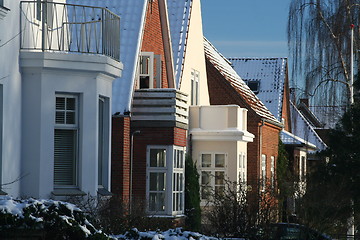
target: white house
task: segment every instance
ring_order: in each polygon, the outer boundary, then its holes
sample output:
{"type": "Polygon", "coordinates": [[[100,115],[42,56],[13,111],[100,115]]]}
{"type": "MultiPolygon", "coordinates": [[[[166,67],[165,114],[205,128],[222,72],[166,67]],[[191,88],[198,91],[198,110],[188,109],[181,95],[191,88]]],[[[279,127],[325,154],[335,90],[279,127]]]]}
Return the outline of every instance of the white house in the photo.
{"type": "Polygon", "coordinates": [[[37,0],[24,2],[17,0],[2,0],[0,4],[1,12],[7,11],[0,20],[0,106],[1,111],[0,118],[1,139],[0,146],[0,157],[2,192],[16,197],[23,196],[39,198],[62,198],[66,196],[107,194],[111,190],[110,181],[110,148],[112,81],[121,75],[123,67],[119,59],[119,17],[105,8],[72,5],[60,0],[56,2],[51,1],[43,2],[37,0]]]}

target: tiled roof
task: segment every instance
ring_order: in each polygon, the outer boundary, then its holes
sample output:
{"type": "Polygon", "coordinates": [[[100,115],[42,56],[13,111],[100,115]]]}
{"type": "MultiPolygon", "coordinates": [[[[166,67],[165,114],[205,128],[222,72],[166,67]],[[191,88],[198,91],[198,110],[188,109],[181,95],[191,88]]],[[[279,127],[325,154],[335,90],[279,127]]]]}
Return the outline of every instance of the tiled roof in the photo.
{"type": "Polygon", "coordinates": [[[260,81],[259,90],[257,95],[265,105],[274,115],[278,121],[281,121],[281,114],[285,80],[286,76],[286,72],[287,60],[286,58],[229,58],[228,60],[230,61],[234,69],[244,81],[260,81]]]}
{"type": "Polygon", "coordinates": [[[229,82],[231,85],[238,93],[247,103],[260,117],[273,122],[280,124],[280,123],[255,94],[251,90],[241,78],[235,71],[232,67],[230,63],[208,40],[204,38],[204,42],[205,56],[219,72],[223,75],[225,80],[229,82]]]}
{"type": "Polygon", "coordinates": [[[310,143],[299,137],[291,133],[284,130],[282,130],[280,134],[281,140],[284,144],[289,145],[297,145],[307,147],[312,149],[316,149],[317,148],[314,144],[310,143]]]}
{"type": "Polygon", "coordinates": [[[296,107],[291,101],[290,103],[291,125],[292,133],[297,136],[314,145],[319,149],[317,150],[323,150],[327,147],[326,145],[319,136],[311,125],[296,107]]]}
{"type": "Polygon", "coordinates": [[[125,111],[129,111],[131,102],[135,77],[135,68],[140,47],[142,32],[146,8],[148,0],[66,0],[67,3],[103,7],[107,8],[111,11],[120,16],[120,59],[124,66],[122,73],[122,77],[117,79],[113,83],[112,111],[122,113],[125,111]]]}
{"type": "Polygon", "coordinates": [[[192,4],[193,0],[167,0],[168,15],[169,21],[170,30],[172,46],[175,76],[176,88],[179,88],[182,71],[183,67],[185,51],[186,51],[187,36],[189,27],[191,11],[192,4]]]}

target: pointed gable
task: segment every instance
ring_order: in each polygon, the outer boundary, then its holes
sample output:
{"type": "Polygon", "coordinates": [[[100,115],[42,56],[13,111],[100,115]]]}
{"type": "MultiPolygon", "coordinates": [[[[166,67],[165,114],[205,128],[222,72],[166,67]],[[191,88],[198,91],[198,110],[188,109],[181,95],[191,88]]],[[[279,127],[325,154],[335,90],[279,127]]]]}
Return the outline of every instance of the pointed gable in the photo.
{"type": "Polygon", "coordinates": [[[125,65],[122,73],[122,77],[115,80],[113,83],[112,110],[114,114],[116,112],[123,113],[130,110],[130,106],[134,84],[136,71],[136,68],[139,52],[143,29],[146,7],[149,0],[71,0],[67,0],[67,3],[72,4],[78,4],[94,6],[104,7],[120,16],[120,61],[125,65]]]}
{"type": "Polygon", "coordinates": [[[248,85],[252,84],[255,86],[257,83],[258,88],[256,92],[258,97],[265,105],[270,111],[277,119],[278,121],[282,121],[282,112],[284,91],[286,76],[287,58],[229,58],[228,60],[230,61],[234,69],[239,75],[248,85]]]}
{"type": "Polygon", "coordinates": [[[217,70],[232,87],[254,112],[260,117],[279,125],[281,124],[252,91],[235,71],[231,66],[230,62],[220,53],[218,51],[208,40],[204,38],[204,42],[205,54],[206,58],[217,70]]]}
{"type": "Polygon", "coordinates": [[[187,37],[189,29],[190,20],[192,4],[193,0],[167,0],[168,13],[171,36],[173,55],[176,88],[179,88],[182,71],[183,70],[184,58],[186,49],[187,37]]]}

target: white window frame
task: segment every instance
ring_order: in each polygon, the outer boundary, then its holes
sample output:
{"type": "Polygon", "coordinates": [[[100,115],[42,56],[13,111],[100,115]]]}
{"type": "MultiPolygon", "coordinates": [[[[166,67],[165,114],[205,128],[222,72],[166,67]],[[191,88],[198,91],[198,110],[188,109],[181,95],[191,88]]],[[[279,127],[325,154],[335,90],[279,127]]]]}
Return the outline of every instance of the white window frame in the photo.
{"type": "Polygon", "coordinates": [[[138,75],[137,84],[139,89],[152,89],[154,85],[154,53],[152,52],[141,52],[139,56],[138,67],[138,75]],[[143,57],[148,57],[149,59],[148,69],[148,73],[142,73],[141,65],[141,61],[143,57]],[[149,87],[147,88],[141,87],[141,77],[149,77],[149,87]]]}
{"type": "Polygon", "coordinates": [[[260,174],[261,172],[260,180],[261,178],[260,189],[261,191],[265,191],[266,185],[266,162],[267,158],[265,154],[262,154],[261,157],[260,174]]]}
{"type": "Polygon", "coordinates": [[[240,152],[238,156],[238,179],[239,183],[244,184],[247,182],[247,162],[246,153],[244,152],[240,152]]]}
{"type": "Polygon", "coordinates": [[[183,215],[184,211],[185,179],[185,158],[186,148],[174,145],[147,145],[147,179],[146,186],[147,206],[147,210],[149,214],[158,215],[169,215],[174,216],[183,215]],[[165,173],[165,179],[164,188],[158,193],[163,192],[164,194],[164,206],[163,210],[150,211],[150,193],[156,193],[156,191],[150,190],[150,177],[151,173],[165,173]],[[165,149],[165,165],[162,167],[150,167],[150,153],[151,149],[165,149]],[[177,154],[182,152],[180,160],[177,154]]]}
{"type": "Polygon", "coordinates": [[[215,191],[216,193],[216,188],[220,189],[221,188],[225,188],[225,182],[227,175],[227,168],[228,154],[225,152],[201,152],[199,157],[200,161],[199,162],[200,178],[199,180],[201,196],[200,196],[202,201],[206,201],[208,199],[204,194],[206,195],[205,191],[215,191]],[[224,166],[222,167],[217,167],[216,164],[216,155],[224,155],[224,166]],[[223,173],[223,182],[222,184],[216,183],[216,173],[223,173]],[[210,165],[208,166],[204,165],[203,162],[203,156],[206,155],[210,155],[210,165]],[[209,181],[209,183],[203,183],[203,174],[205,174],[205,172],[208,173],[209,181]]]}
{"type": "Polygon", "coordinates": [[[109,174],[109,163],[110,165],[109,157],[110,159],[109,152],[109,145],[110,145],[109,141],[110,135],[109,137],[110,131],[110,101],[108,97],[99,96],[98,101],[98,140],[97,138],[98,144],[98,188],[104,188],[109,190],[108,182],[109,174]],[[102,103],[102,108],[101,106],[102,103]]]}
{"type": "Polygon", "coordinates": [[[191,93],[190,104],[193,105],[199,105],[199,94],[200,72],[194,69],[192,69],[191,72],[191,93]]]}
{"type": "Polygon", "coordinates": [[[78,186],[79,170],[79,117],[80,109],[79,96],[76,94],[58,94],[58,92],[55,96],[55,105],[54,134],[54,181],[53,179],[54,184],[54,188],[74,188],[78,186]],[[70,130],[75,131],[75,135],[74,150],[75,151],[74,158],[74,178],[72,184],[56,184],[55,174],[55,160],[56,162],[55,155],[55,130],[70,130]],[[75,99],[75,110],[68,110],[65,106],[65,110],[61,110],[61,111],[56,108],[56,102],[57,98],[65,98],[65,101],[70,98],[75,99]],[[64,112],[64,117],[68,113],[74,112],[75,117],[74,119],[74,123],[66,124],[66,116],[64,119],[65,123],[56,123],[56,116],[57,112],[64,112]]]}
{"type": "Polygon", "coordinates": [[[270,175],[271,173],[270,179],[271,183],[271,187],[274,187],[275,185],[275,158],[276,157],[272,156],[270,158],[271,163],[270,164],[270,175]]]}

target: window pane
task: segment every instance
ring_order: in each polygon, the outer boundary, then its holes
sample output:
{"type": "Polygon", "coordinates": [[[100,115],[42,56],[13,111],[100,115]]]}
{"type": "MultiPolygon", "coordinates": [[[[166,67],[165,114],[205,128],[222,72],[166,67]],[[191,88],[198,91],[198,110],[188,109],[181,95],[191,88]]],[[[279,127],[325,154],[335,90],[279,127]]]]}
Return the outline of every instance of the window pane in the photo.
{"type": "Polygon", "coordinates": [[[150,187],[150,191],[164,191],[165,189],[165,173],[156,173],[152,172],[151,174],[150,172],[150,181],[149,183],[150,187]]]}
{"type": "Polygon", "coordinates": [[[224,172],[222,171],[216,171],[215,174],[215,185],[223,185],[224,183],[225,175],[224,177],[224,172]]]}
{"type": "Polygon", "coordinates": [[[225,187],[223,186],[215,186],[215,194],[220,195],[222,195],[224,193],[225,187]]]}
{"type": "Polygon", "coordinates": [[[140,76],[140,89],[146,89],[150,88],[150,80],[149,76],[140,76]]]}
{"type": "Polygon", "coordinates": [[[66,115],[66,124],[75,124],[75,112],[67,112],[66,115]]]}
{"type": "Polygon", "coordinates": [[[157,212],[158,211],[164,211],[165,209],[165,194],[163,193],[150,193],[149,196],[149,211],[157,212]]]}
{"type": "Polygon", "coordinates": [[[215,167],[225,167],[225,154],[215,154],[215,167]]]}
{"type": "Polygon", "coordinates": [[[56,110],[65,110],[65,98],[63,97],[56,97],[56,110]]]}
{"type": "Polygon", "coordinates": [[[202,167],[211,167],[211,154],[202,154],[202,167]]]}
{"type": "Polygon", "coordinates": [[[66,109],[69,110],[74,110],[76,109],[75,102],[75,98],[66,98],[66,109]]]}
{"type": "Polygon", "coordinates": [[[166,159],[165,160],[166,154],[166,150],[164,149],[150,149],[150,167],[165,167],[165,163],[166,159]]]}
{"type": "Polygon", "coordinates": [[[201,184],[204,185],[210,185],[210,178],[211,172],[206,171],[202,171],[201,174],[201,184]]]}
{"type": "Polygon", "coordinates": [[[201,198],[204,199],[209,199],[211,192],[211,187],[209,186],[202,186],[201,189],[201,198]]]}
{"type": "Polygon", "coordinates": [[[65,112],[61,112],[57,111],[56,114],[56,124],[65,124],[65,112]]]}
{"type": "Polygon", "coordinates": [[[141,56],[140,59],[140,74],[149,74],[149,69],[150,57],[148,56],[141,56]]]}
{"type": "Polygon", "coordinates": [[[62,130],[56,129],[54,136],[54,185],[76,185],[76,144],[77,134],[76,130],[62,130]]]}

